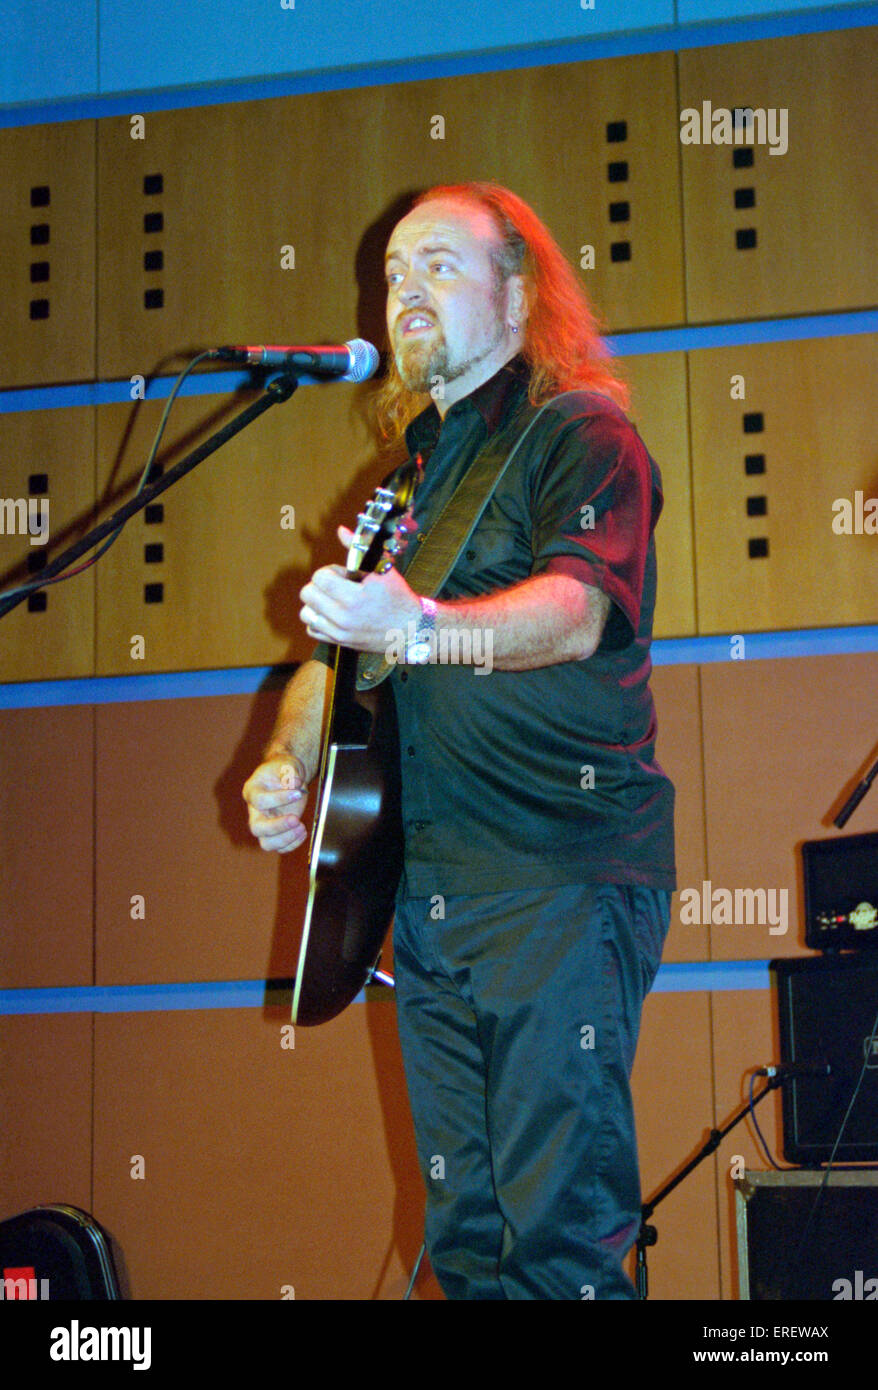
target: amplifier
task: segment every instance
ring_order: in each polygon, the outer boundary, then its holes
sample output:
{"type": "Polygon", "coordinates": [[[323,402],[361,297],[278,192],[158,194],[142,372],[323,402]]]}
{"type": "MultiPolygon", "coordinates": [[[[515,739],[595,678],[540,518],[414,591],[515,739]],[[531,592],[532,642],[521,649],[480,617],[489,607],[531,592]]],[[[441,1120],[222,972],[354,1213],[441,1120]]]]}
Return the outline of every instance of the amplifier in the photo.
{"type": "Polygon", "coordinates": [[[878,948],[878,831],[804,842],[802,846],[806,945],[817,950],[878,948]]]}
{"type": "Polygon", "coordinates": [[[878,1170],[831,1170],[824,1191],[820,1191],[825,1173],[797,1170],[764,1172],[748,1171],[734,1183],[738,1250],[739,1298],[757,1301],[833,1300],[878,1300],[878,1170]]]}

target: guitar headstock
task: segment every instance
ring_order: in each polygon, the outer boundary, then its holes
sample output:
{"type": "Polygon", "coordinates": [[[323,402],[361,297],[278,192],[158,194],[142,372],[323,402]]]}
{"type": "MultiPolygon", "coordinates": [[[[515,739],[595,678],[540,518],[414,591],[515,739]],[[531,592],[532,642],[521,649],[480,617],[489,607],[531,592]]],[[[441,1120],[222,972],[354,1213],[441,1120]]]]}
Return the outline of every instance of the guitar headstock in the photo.
{"type": "Polygon", "coordinates": [[[348,550],[347,568],[350,573],[360,570],[377,537],[388,530],[388,521],[393,512],[395,495],[392,490],[380,487],[358,516],[353,538],[348,550]]]}
{"type": "Polygon", "coordinates": [[[357,524],[347,557],[347,569],[349,573],[372,568],[386,569],[392,564],[393,558],[404,550],[412,530],[417,528],[408,514],[414,494],[417,478],[415,470],[404,468],[393,480],[395,486],[378,488],[357,519],[357,524]],[[369,565],[366,561],[374,552],[375,565],[369,565]],[[378,549],[377,541],[380,536],[383,542],[382,550],[378,549]]]}

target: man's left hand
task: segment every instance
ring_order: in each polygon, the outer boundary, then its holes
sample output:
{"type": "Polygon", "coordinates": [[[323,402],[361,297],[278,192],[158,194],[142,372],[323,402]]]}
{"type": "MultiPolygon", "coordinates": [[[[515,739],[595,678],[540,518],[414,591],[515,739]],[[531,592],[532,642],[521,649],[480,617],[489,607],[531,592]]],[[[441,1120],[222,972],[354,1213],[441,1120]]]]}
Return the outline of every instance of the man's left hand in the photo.
{"type": "MultiPolygon", "coordinates": [[[[393,567],[382,574],[368,574],[360,582],[347,576],[347,571],[339,564],[318,569],[300,593],[303,605],[299,616],[312,637],[365,652],[384,652],[395,633],[407,634],[409,623],[417,624],[420,617],[420,604],[417,596],[399,573],[393,567]]],[[[338,533],[343,545],[349,547],[353,532],[341,526],[338,533]]]]}

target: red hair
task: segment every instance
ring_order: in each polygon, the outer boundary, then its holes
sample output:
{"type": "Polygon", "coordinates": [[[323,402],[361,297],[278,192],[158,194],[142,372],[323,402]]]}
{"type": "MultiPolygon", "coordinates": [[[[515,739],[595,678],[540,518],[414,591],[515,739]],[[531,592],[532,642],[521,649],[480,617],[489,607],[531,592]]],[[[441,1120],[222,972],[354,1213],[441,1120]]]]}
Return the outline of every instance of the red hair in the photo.
{"type": "MultiPolygon", "coordinates": [[[[521,351],[532,371],[528,398],[537,406],[560,392],[577,389],[602,392],[627,411],[629,404],[629,390],[616,371],[611,354],[601,338],[601,325],[573,268],[545,225],[522,199],[502,186],[487,181],[433,187],[414,200],[413,208],[438,199],[448,199],[487,210],[498,232],[498,242],[490,249],[499,287],[514,274],[522,275],[529,309],[521,351]]],[[[404,385],[391,352],[388,372],[372,403],[380,437],[389,446],[398,445],[408,423],[430,403],[429,395],[410,392],[404,385]]]]}

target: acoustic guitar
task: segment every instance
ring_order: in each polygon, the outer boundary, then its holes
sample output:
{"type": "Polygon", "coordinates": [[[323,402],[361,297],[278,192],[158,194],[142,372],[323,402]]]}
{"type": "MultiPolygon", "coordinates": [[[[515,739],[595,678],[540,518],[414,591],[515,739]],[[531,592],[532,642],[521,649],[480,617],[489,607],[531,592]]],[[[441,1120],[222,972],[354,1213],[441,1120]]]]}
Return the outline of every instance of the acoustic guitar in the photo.
{"type": "MultiPolygon", "coordinates": [[[[337,645],[333,650],[328,718],[322,744],[318,786],[309,852],[309,890],[293,997],[292,1021],[310,1026],[333,1019],[354,999],[375,972],[391,920],[403,859],[398,734],[394,699],[389,680],[364,693],[356,691],[357,652],[337,645]]],[[[379,488],[360,516],[347,557],[346,571],[352,580],[388,568],[405,543],[395,523],[412,501],[415,470],[403,470],[398,487],[379,488]]]]}

